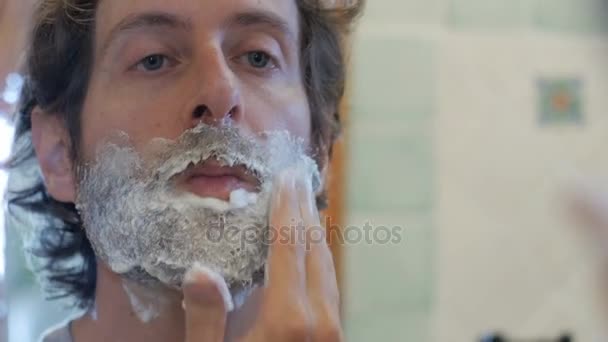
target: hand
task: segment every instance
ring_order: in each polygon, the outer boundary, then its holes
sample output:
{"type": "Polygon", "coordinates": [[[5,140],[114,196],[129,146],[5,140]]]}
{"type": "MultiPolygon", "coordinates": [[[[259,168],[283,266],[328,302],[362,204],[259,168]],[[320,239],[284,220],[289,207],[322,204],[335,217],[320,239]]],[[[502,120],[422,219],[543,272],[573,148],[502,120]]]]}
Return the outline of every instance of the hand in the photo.
{"type": "Polygon", "coordinates": [[[332,256],[324,238],[312,237],[310,227],[321,227],[310,182],[293,170],[285,172],[277,179],[271,205],[270,228],[276,236],[286,236],[278,230],[290,229],[291,237],[298,237],[294,222],[304,224],[306,241],[287,241],[281,238],[274,239],[269,248],[266,287],[257,289],[239,310],[228,314],[231,309],[231,302],[226,284],[216,273],[200,272],[190,276],[184,287],[184,296],[186,315],[186,342],[207,342],[236,341],[240,342],[295,341],[331,342],[343,340],[339,310],[339,296],[332,256]]]}

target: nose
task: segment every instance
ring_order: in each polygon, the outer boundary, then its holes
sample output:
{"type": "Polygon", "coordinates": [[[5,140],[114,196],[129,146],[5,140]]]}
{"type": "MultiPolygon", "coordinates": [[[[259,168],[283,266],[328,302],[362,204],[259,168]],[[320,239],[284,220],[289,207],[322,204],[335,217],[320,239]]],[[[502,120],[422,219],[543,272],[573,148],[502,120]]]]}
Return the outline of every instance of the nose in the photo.
{"type": "Polygon", "coordinates": [[[191,118],[193,126],[198,125],[201,121],[209,125],[221,125],[232,122],[236,122],[241,121],[244,109],[237,80],[233,72],[227,64],[221,52],[213,52],[200,60],[204,60],[202,70],[199,74],[198,81],[198,91],[195,105],[191,113],[191,118]]]}

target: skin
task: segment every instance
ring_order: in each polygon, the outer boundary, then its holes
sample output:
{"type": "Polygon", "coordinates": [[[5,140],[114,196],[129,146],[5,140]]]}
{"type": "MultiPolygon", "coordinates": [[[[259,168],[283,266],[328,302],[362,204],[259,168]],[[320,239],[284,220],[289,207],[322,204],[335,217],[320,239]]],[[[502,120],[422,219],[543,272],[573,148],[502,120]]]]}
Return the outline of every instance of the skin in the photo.
{"type": "MultiPolygon", "coordinates": [[[[107,137],[118,130],[126,132],[137,149],[144,154],[144,144],[157,137],[173,139],[202,120],[209,124],[234,124],[245,135],[253,136],[263,131],[285,129],[309,142],[311,133],[309,108],[301,76],[298,13],[295,1],[275,0],[104,0],[98,7],[92,77],[82,116],[82,159],[94,159],[96,147],[107,137]],[[133,20],[145,13],[157,15],[155,20],[133,20]],[[203,104],[207,109],[202,116],[194,114],[194,108],[203,104]],[[277,22],[259,21],[259,13],[277,22]]],[[[257,290],[239,310],[228,313],[219,290],[222,285],[203,273],[196,274],[180,293],[167,290],[164,294],[172,304],[156,319],[145,325],[137,318],[123,289],[121,278],[99,262],[96,298],[98,316],[96,320],[86,316],[72,323],[72,332],[76,341],[341,341],[342,337],[339,316],[339,300],[333,263],[327,244],[316,240],[282,244],[279,239],[270,246],[269,281],[265,287],[257,290]]],[[[68,147],[70,143],[63,124],[37,107],[32,116],[32,138],[47,188],[54,199],[73,203],[77,189],[68,147]]],[[[269,224],[273,227],[289,226],[294,220],[308,227],[321,226],[311,187],[288,169],[276,179],[269,224]]]]}

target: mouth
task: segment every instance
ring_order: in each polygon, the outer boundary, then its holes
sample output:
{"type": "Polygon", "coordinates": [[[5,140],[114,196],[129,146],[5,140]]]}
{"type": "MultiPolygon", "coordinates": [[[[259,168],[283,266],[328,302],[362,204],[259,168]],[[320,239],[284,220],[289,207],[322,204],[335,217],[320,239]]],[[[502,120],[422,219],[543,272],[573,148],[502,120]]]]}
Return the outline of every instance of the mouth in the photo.
{"type": "Polygon", "coordinates": [[[191,166],[179,177],[178,186],[184,190],[202,198],[213,198],[228,202],[233,191],[241,189],[252,193],[259,192],[260,182],[256,176],[252,173],[243,165],[238,165],[230,167],[221,165],[216,159],[209,159],[201,163],[191,166]]]}

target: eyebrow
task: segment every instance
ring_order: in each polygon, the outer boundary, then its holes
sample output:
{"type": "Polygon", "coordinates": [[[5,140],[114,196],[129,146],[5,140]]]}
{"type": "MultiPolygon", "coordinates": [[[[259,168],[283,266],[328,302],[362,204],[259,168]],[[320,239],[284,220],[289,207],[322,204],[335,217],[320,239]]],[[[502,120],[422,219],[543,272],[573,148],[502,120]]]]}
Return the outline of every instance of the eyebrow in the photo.
{"type": "MultiPolygon", "coordinates": [[[[192,21],[171,13],[161,12],[145,12],[128,16],[119,22],[110,32],[102,47],[101,51],[105,51],[111,43],[124,33],[137,30],[155,28],[155,27],[175,29],[190,32],[194,30],[192,21]]],[[[290,39],[295,39],[296,35],[288,23],[278,15],[270,11],[260,10],[255,10],[236,14],[228,22],[228,26],[238,26],[242,27],[265,26],[282,33],[290,39]]]]}
{"type": "Polygon", "coordinates": [[[164,12],[145,12],[125,17],[110,32],[102,47],[102,51],[106,50],[109,45],[121,35],[127,32],[144,29],[159,28],[164,28],[175,29],[185,31],[193,31],[193,25],[191,21],[187,19],[184,19],[176,15],[164,12]]]}

